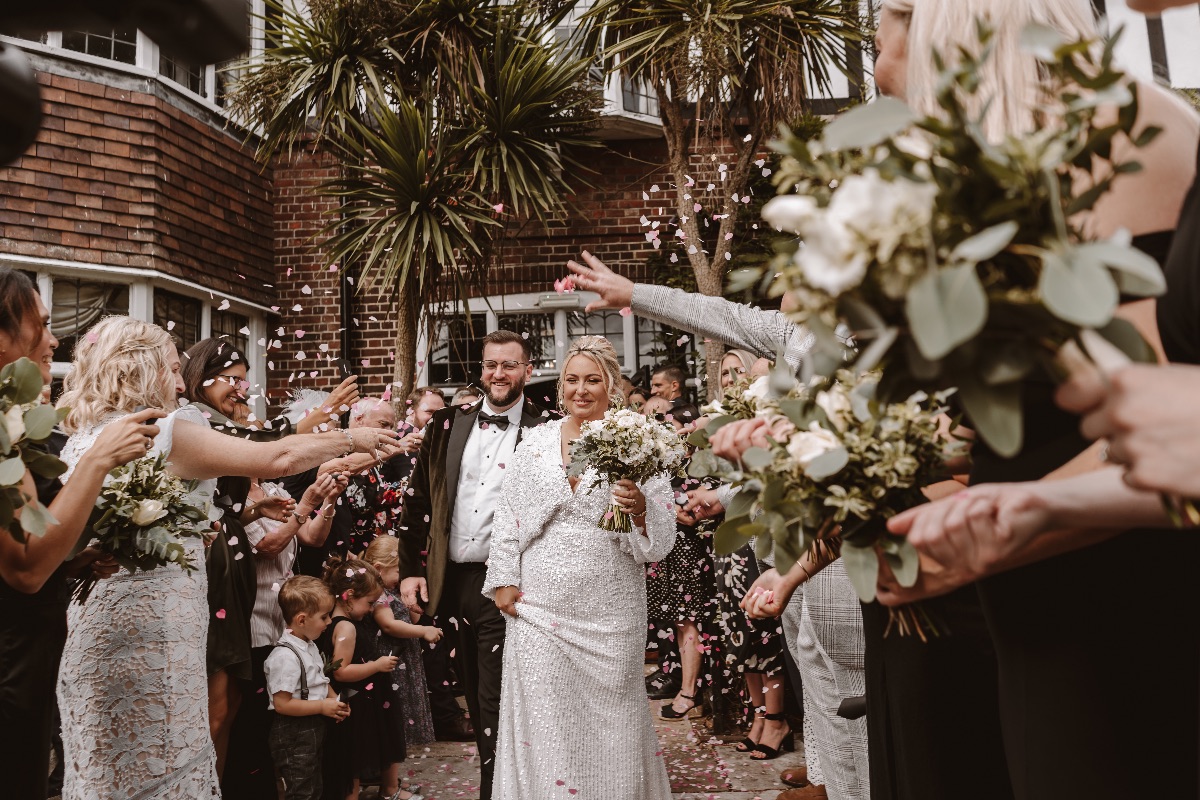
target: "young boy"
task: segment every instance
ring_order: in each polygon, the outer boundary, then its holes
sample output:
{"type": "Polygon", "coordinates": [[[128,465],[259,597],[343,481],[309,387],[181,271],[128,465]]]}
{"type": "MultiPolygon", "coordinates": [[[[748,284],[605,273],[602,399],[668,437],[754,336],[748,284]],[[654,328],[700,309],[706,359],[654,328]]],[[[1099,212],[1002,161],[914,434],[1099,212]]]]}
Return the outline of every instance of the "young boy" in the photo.
{"type": "Polygon", "coordinates": [[[339,722],[350,714],[349,706],[339,700],[323,670],[323,658],[314,641],[328,627],[335,599],[323,582],[311,576],[296,576],[287,580],[279,590],[278,601],[288,626],[264,664],[269,706],[274,712],[268,742],[272,758],[285,784],[285,800],[319,800],[322,793],[322,745],[326,723],[322,716],[331,718],[339,722]]]}

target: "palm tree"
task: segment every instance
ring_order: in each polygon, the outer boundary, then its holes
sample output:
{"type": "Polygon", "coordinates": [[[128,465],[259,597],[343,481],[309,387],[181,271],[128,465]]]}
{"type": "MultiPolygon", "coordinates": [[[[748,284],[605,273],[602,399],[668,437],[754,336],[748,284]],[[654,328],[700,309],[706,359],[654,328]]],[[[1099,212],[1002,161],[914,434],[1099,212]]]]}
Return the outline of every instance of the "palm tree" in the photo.
{"type": "MultiPolygon", "coordinates": [[[[814,96],[828,93],[833,71],[851,75],[852,57],[864,37],[857,2],[845,0],[599,0],[588,14],[590,44],[601,52],[609,70],[650,88],[657,97],[674,185],[676,216],[684,236],[685,250],[700,292],[713,296],[721,293],[735,229],[764,144],[785,124],[814,112],[814,96]],[[702,230],[696,206],[708,183],[715,185],[704,218],[720,221],[716,236],[702,230]],[[717,163],[728,159],[733,162],[717,170],[717,163]],[[708,252],[701,243],[714,242],[708,252]],[[706,158],[722,154],[716,163],[706,158]]],[[[718,389],[721,352],[710,346],[707,361],[710,395],[718,389]]]]}
{"type": "Polygon", "coordinates": [[[582,168],[571,152],[594,143],[586,134],[598,111],[596,91],[588,89],[588,60],[553,42],[553,30],[565,10],[521,3],[497,4],[466,0],[312,0],[308,17],[285,9],[276,0],[267,0],[278,29],[261,58],[233,91],[233,108],[263,129],[259,157],[266,159],[310,141],[339,156],[343,173],[321,190],[342,200],[341,209],[320,234],[325,262],[359,265],[359,285],[390,291],[398,309],[394,382],[407,394],[415,374],[417,329],[437,323],[435,311],[453,292],[464,298],[470,285],[481,286],[491,262],[503,211],[544,222],[561,215],[572,189],[565,176],[582,168]]]}

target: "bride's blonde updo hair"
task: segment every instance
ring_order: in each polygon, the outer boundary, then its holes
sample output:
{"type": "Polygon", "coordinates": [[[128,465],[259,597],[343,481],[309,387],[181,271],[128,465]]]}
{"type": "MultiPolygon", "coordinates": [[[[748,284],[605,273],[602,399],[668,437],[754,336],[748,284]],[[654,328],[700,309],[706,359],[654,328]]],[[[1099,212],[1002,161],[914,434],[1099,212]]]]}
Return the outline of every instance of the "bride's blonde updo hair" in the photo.
{"type": "Polygon", "coordinates": [[[981,68],[981,88],[972,99],[973,111],[980,112],[985,102],[992,102],[982,125],[985,137],[994,142],[1008,135],[1022,135],[1034,131],[1037,124],[1031,107],[1042,101],[1041,90],[1045,77],[1042,67],[1035,57],[1020,48],[1021,33],[1029,24],[1036,23],[1053,29],[1070,41],[1098,38],[1099,32],[1091,0],[883,0],[882,8],[898,16],[907,26],[906,103],[918,113],[939,116],[941,112],[937,104],[938,74],[932,54],[937,51],[951,65],[958,63],[959,48],[975,53],[979,50],[976,34],[976,19],[983,19],[994,31],[992,56],[981,68]]]}
{"type": "Polygon", "coordinates": [[[89,427],[112,412],[132,412],[139,406],[170,410],[176,407],[175,384],[167,358],[167,349],[175,346],[169,334],[159,326],[126,316],[110,316],[102,320],[85,335],[80,337],[75,348],[73,364],[63,383],[63,393],[56,406],[71,409],[61,426],[69,433],[89,427]]]}
{"type": "Polygon", "coordinates": [[[563,378],[568,364],[574,356],[581,355],[591,359],[599,368],[604,377],[606,391],[609,397],[609,407],[618,407],[624,404],[624,397],[621,387],[621,374],[620,365],[616,351],[608,340],[601,336],[582,336],[571,343],[564,357],[558,383],[557,395],[560,409],[564,407],[564,387],[563,378]]]}

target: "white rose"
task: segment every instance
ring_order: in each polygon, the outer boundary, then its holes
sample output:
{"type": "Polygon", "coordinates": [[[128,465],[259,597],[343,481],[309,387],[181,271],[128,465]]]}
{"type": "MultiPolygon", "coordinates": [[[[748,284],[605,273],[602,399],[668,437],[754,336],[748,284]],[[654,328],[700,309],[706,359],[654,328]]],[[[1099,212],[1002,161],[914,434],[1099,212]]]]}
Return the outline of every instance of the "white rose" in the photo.
{"type": "Polygon", "coordinates": [[[805,280],[809,285],[835,297],[860,284],[866,274],[871,258],[871,253],[852,230],[843,225],[831,223],[813,227],[804,240],[804,245],[796,252],[795,261],[800,267],[805,280]]]}
{"type": "Polygon", "coordinates": [[[832,423],[840,431],[845,431],[847,419],[852,412],[851,404],[848,396],[840,392],[833,392],[821,391],[816,394],[815,402],[817,406],[823,410],[832,423]]]}
{"type": "Polygon", "coordinates": [[[162,502],[157,500],[148,499],[139,501],[137,509],[132,516],[132,521],[135,525],[143,527],[148,526],[165,516],[167,514],[167,510],[162,502]]]}
{"type": "Polygon", "coordinates": [[[831,432],[821,427],[815,420],[810,425],[808,429],[794,433],[789,439],[786,449],[790,456],[801,466],[807,468],[814,460],[828,452],[835,450],[842,446],[840,440],[831,432]]]}
{"type": "Polygon", "coordinates": [[[774,197],[763,206],[762,217],[768,224],[777,229],[799,234],[808,222],[813,220],[818,211],[817,204],[813,197],[791,194],[774,197]]]}
{"type": "Polygon", "coordinates": [[[19,405],[14,405],[8,410],[4,416],[5,425],[11,443],[15,444],[23,438],[25,432],[25,428],[23,418],[24,409],[19,405]]]}
{"type": "Polygon", "coordinates": [[[769,376],[760,376],[745,390],[743,396],[747,398],[759,401],[767,399],[770,393],[769,380],[769,376]]]}
{"type": "Polygon", "coordinates": [[[875,170],[868,169],[863,174],[846,177],[835,193],[828,209],[830,220],[842,224],[873,244],[876,257],[882,262],[887,262],[903,239],[927,229],[931,223],[937,189],[932,183],[921,183],[904,179],[887,181],[875,170]]]}

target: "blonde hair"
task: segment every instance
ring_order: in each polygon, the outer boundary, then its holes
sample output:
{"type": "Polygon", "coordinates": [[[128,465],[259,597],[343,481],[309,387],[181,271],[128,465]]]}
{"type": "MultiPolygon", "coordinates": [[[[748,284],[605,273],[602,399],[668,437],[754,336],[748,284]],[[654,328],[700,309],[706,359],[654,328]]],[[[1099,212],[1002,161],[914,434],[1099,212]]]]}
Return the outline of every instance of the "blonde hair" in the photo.
{"type": "Polygon", "coordinates": [[[1045,75],[1037,59],[1020,48],[1021,32],[1032,22],[1054,29],[1069,40],[1094,39],[1100,36],[1091,0],[883,0],[882,8],[901,17],[908,27],[906,38],[907,60],[905,102],[919,114],[940,116],[937,104],[938,72],[931,54],[939,52],[948,67],[959,63],[959,49],[976,54],[980,49],[976,36],[976,20],[983,20],[993,31],[991,57],[981,66],[981,84],[968,107],[977,114],[987,102],[992,103],[982,124],[983,134],[993,143],[1009,135],[1018,136],[1036,131],[1035,105],[1044,100],[1040,93],[1045,75]]]}
{"type": "Polygon", "coordinates": [[[564,403],[564,384],[562,379],[568,364],[574,356],[584,356],[592,360],[599,368],[604,377],[610,406],[620,406],[624,404],[624,394],[621,387],[621,376],[620,365],[615,349],[604,336],[582,336],[570,344],[564,357],[558,383],[557,393],[560,409],[564,403]]]}
{"type": "Polygon", "coordinates": [[[382,534],[377,536],[366,549],[362,556],[362,560],[378,568],[386,569],[399,565],[398,544],[397,537],[387,534],[382,534]]]}
{"type": "Polygon", "coordinates": [[[159,326],[126,316],[111,316],[103,319],[79,340],[75,348],[73,364],[63,383],[63,393],[56,406],[68,408],[69,412],[61,427],[69,433],[94,425],[106,415],[115,412],[132,412],[138,407],[169,409],[177,407],[175,382],[168,365],[167,351],[176,346],[170,335],[159,326]]]}
{"type": "Polygon", "coordinates": [[[334,598],[328,586],[318,578],[302,575],[288,578],[280,588],[277,599],[285,622],[290,625],[299,613],[318,614],[328,605],[332,605],[334,598]]]}

